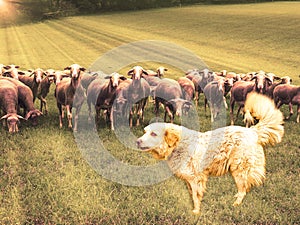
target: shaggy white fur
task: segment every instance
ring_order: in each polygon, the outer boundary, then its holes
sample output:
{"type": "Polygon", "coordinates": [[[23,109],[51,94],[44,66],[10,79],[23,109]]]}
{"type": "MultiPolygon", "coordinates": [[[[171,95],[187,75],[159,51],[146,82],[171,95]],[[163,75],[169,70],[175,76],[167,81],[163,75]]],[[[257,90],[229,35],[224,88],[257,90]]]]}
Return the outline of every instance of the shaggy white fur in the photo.
{"type": "Polygon", "coordinates": [[[268,98],[259,94],[250,93],[244,106],[249,120],[252,115],[260,121],[254,126],[248,128],[237,126],[230,126],[203,133],[188,129],[182,126],[166,123],[154,123],[145,127],[145,134],[137,140],[138,147],[144,151],[150,152],[155,158],[159,159],[166,160],[171,170],[179,177],[187,182],[194,204],[194,213],[199,213],[201,201],[206,187],[208,176],[220,176],[230,172],[234,179],[237,186],[238,192],[236,195],[236,200],[233,205],[236,206],[240,204],[251,186],[260,185],[265,178],[265,159],[263,147],[268,144],[273,145],[280,142],[284,133],[282,113],[277,109],[272,101],[268,98]]]}

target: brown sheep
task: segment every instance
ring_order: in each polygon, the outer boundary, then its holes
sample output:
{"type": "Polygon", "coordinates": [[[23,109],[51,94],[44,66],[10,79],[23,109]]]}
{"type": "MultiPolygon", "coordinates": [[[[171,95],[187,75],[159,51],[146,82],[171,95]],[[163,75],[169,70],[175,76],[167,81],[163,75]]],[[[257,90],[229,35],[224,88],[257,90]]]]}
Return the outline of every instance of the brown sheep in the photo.
{"type": "Polygon", "coordinates": [[[19,119],[24,119],[23,117],[17,114],[18,96],[18,88],[12,83],[7,80],[3,79],[0,79],[0,109],[4,112],[5,116],[2,116],[0,120],[6,120],[7,125],[9,133],[14,133],[19,131],[18,127],[19,119]]]}
{"type": "Polygon", "coordinates": [[[75,118],[74,123],[74,132],[78,131],[77,130],[78,118],[81,107],[84,101],[85,95],[83,88],[80,83],[82,71],[85,71],[85,68],[77,64],[74,64],[64,69],[66,70],[70,70],[70,78],[66,78],[56,85],[55,93],[55,97],[57,102],[57,106],[59,111],[59,125],[61,129],[63,124],[62,122],[63,114],[63,106],[67,109],[68,126],[70,128],[72,128],[72,107],[76,108],[75,118]]]}
{"type": "Polygon", "coordinates": [[[287,84],[281,84],[276,87],[275,88],[273,94],[275,103],[277,107],[278,108],[279,108],[284,104],[290,105],[289,106],[289,112],[290,110],[289,116],[286,117],[286,119],[291,119],[289,118],[293,115],[293,111],[292,107],[293,105],[297,105],[297,117],[296,122],[299,123],[300,121],[300,86],[293,85],[287,84]]]}

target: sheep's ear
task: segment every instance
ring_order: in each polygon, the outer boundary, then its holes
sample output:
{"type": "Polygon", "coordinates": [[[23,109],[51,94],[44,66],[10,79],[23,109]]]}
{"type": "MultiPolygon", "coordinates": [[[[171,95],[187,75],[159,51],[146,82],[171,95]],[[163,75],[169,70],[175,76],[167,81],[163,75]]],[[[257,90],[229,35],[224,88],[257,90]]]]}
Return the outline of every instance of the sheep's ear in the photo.
{"type": "Polygon", "coordinates": [[[83,67],[80,68],[81,71],[85,71],[86,69],[83,67]]]}
{"type": "Polygon", "coordinates": [[[0,118],[0,120],[7,119],[9,116],[9,114],[8,114],[4,115],[4,116],[0,118]]]}
{"type": "Polygon", "coordinates": [[[17,115],[18,120],[19,119],[21,119],[25,120],[25,118],[19,115],[17,115]]]}
{"type": "Polygon", "coordinates": [[[70,70],[72,68],[69,66],[67,67],[65,67],[64,70],[70,70]]]}
{"type": "Polygon", "coordinates": [[[166,68],[164,68],[164,71],[168,71],[168,69],[166,68]]]}
{"type": "Polygon", "coordinates": [[[166,144],[165,149],[162,156],[166,159],[178,145],[180,141],[180,134],[177,130],[168,128],[169,129],[166,129],[164,136],[164,140],[166,144]]]}
{"type": "Polygon", "coordinates": [[[128,71],[127,75],[132,76],[133,75],[133,71],[135,70],[132,69],[128,71]]]}
{"type": "Polygon", "coordinates": [[[123,76],[120,76],[120,79],[124,81],[125,80],[127,80],[127,78],[123,76]]]}
{"type": "Polygon", "coordinates": [[[17,65],[14,67],[17,68],[17,69],[21,67],[17,65]]]}
{"type": "Polygon", "coordinates": [[[7,70],[11,68],[11,66],[7,65],[9,66],[4,66],[3,68],[7,70]]]}
{"type": "Polygon", "coordinates": [[[103,78],[105,79],[109,79],[113,76],[110,75],[108,75],[103,78]]]}
{"type": "Polygon", "coordinates": [[[143,69],[143,73],[146,75],[148,75],[148,72],[147,71],[143,69]]]}
{"type": "Polygon", "coordinates": [[[18,71],[18,74],[21,75],[25,75],[25,73],[21,71],[18,71]]]}

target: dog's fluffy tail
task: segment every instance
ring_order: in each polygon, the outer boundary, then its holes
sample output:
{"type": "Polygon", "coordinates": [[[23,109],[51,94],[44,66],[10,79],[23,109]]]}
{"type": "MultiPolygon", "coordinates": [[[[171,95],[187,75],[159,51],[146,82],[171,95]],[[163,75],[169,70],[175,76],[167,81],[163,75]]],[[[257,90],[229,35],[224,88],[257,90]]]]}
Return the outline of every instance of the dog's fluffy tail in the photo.
{"type": "Polygon", "coordinates": [[[283,120],[283,115],[280,110],[276,108],[274,102],[268,97],[254,92],[248,94],[245,104],[245,121],[254,121],[253,117],[260,121],[251,128],[257,129],[258,139],[258,143],[264,146],[269,144],[274,145],[281,142],[284,133],[283,120]]]}

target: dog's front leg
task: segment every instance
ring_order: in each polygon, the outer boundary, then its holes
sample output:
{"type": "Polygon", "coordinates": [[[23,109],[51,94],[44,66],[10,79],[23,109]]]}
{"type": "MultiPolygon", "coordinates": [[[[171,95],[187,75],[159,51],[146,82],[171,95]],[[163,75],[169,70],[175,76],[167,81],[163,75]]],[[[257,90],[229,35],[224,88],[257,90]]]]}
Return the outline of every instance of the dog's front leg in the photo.
{"type": "Polygon", "coordinates": [[[191,189],[191,192],[194,205],[193,213],[198,214],[200,211],[200,206],[203,194],[202,192],[202,195],[198,195],[201,194],[201,190],[200,192],[199,187],[197,183],[193,181],[188,183],[190,184],[189,185],[191,189]]]}

